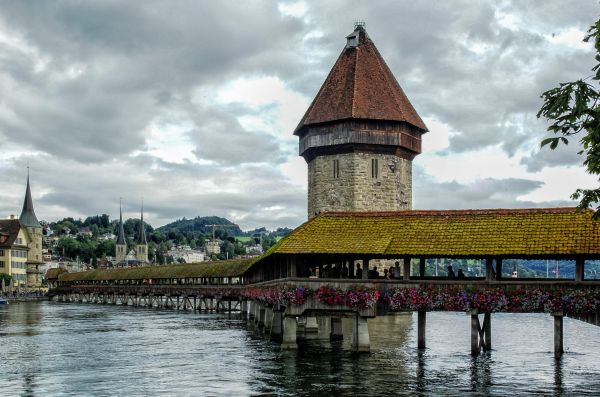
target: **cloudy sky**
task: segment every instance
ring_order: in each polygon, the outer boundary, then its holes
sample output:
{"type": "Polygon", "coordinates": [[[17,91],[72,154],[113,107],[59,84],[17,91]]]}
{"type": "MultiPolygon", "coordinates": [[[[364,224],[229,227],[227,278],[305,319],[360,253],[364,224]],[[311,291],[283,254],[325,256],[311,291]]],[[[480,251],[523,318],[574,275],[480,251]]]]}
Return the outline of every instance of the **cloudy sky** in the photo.
{"type": "Polygon", "coordinates": [[[539,149],[539,142],[545,135],[545,122],[534,117],[541,104],[540,94],[560,82],[590,75],[594,64],[592,46],[581,42],[586,30],[600,14],[598,1],[397,1],[126,1],[62,1],[3,1],[0,14],[0,215],[20,213],[28,163],[38,218],[52,221],[66,216],[81,217],[104,213],[117,217],[119,197],[123,197],[125,217],[137,216],[143,196],[147,220],[156,227],[177,218],[204,215],[222,215],[240,224],[242,228],[296,226],[306,219],[306,163],[297,154],[297,138],[291,134],[344,46],[355,20],[365,20],[367,31],[431,132],[424,136],[423,153],[414,160],[414,207],[421,209],[523,207],[574,205],[568,198],[576,187],[593,187],[597,182],[582,169],[575,142],[554,152],[539,149]]]}

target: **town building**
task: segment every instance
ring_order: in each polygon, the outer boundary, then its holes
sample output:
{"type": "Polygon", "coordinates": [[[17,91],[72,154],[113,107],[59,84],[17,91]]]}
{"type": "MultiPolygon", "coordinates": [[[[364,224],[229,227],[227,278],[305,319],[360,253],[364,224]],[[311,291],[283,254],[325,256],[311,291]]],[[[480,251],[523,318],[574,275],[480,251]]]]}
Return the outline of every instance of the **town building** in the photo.
{"type": "Polygon", "coordinates": [[[25,196],[22,211],[18,220],[12,214],[9,219],[0,220],[0,272],[12,276],[11,287],[16,289],[37,288],[41,286],[43,268],[42,241],[43,229],[35,214],[28,175],[25,196]]]}
{"type": "Polygon", "coordinates": [[[358,23],[354,30],[347,38],[346,45],[319,91],[293,133],[299,137],[299,153],[308,164],[308,217],[311,218],[322,212],[341,211],[361,212],[368,211],[394,211],[412,209],[412,159],[421,152],[421,137],[428,129],[415,110],[362,25],[358,23]]]}
{"type": "Polygon", "coordinates": [[[246,254],[250,256],[255,256],[262,255],[263,253],[263,248],[261,244],[253,244],[245,247],[246,254]]]}
{"type": "Polygon", "coordinates": [[[172,257],[174,262],[178,263],[183,261],[185,263],[195,263],[202,262],[206,260],[204,251],[200,250],[196,250],[192,249],[189,245],[183,245],[167,251],[167,255],[172,257]]]}
{"type": "Polygon", "coordinates": [[[221,251],[220,244],[222,243],[218,240],[211,240],[206,243],[206,251],[208,255],[219,255],[221,251]]]}

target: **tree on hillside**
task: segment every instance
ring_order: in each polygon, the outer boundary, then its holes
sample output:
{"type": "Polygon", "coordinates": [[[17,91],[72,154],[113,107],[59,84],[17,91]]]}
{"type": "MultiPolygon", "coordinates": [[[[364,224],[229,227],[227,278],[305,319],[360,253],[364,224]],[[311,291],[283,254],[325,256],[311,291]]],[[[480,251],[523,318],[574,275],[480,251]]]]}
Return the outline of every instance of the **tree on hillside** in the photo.
{"type": "MultiPolygon", "coordinates": [[[[540,143],[542,147],[548,145],[553,151],[560,143],[567,144],[571,136],[578,135],[583,148],[579,153],[585,157],[583,163],[588,173],[600,176],[600,95],[598,84],[600,80],[600,18],[588,31],[584,39],[585,42],[593,41],[596,52],[595,58],[599,63],[591,70],[595,73],[588,77],[573,82],[561,83],[559,86],[545,92],[541,96],[544,100],[543,105],[536,117],[544,117],[553,123],[547,129],[558,136],[545,139],[540,143]]],[[[600,219],[600,187],[593,189],[577,189],[570,198],[580,201],[578,209],[594,208],[594,219],[600,219]]]]}

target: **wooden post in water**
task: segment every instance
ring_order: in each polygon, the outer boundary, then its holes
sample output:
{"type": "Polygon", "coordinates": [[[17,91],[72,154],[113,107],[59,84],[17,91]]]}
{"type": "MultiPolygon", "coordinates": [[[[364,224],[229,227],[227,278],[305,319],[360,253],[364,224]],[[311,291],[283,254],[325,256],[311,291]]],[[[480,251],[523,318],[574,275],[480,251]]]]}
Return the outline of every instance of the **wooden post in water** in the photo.
{"type": "Polygon", "coordinates": [[[563,312],[553,313],[554,319],[554,354],[556,359],[560,359],[564,351],[563,348],[563,312]]]}
{"type": "Polygon", "coordinates": [[[425,349],[426,347],[426,312],[424,311],[418,311],[418,349],[425,349]]]}
{"type": "Polygon", "coordinates": [[[483,346],[485,351],[487,351],[491,350],[491,313],[487,312],[484,315],[484,321],[483,326],[484,330],[484,342],[483,346]]]}
{"type": "Polygon", "coordinates": [[[476,356],[480,354],[479,333],[480,327],[479,318],[477,312],[472,312],[471,315],[471,355],[476,356]]]}

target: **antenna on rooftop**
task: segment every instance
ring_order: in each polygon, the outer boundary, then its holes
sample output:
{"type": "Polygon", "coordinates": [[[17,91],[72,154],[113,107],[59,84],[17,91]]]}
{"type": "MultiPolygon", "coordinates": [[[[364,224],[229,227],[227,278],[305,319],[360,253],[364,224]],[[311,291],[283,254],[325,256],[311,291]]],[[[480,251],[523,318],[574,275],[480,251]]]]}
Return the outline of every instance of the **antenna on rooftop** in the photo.
{"type": "Polygon", "coordinates": [[[354,21],[354,28],[356,29],[360,27],[360,28],[364,28],[366,26],[366,22],[364,20],[360,20],[356,19],[354,21]]]}

